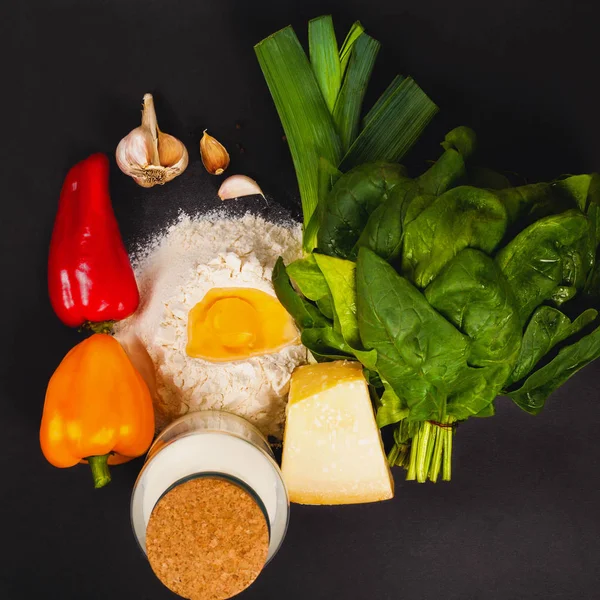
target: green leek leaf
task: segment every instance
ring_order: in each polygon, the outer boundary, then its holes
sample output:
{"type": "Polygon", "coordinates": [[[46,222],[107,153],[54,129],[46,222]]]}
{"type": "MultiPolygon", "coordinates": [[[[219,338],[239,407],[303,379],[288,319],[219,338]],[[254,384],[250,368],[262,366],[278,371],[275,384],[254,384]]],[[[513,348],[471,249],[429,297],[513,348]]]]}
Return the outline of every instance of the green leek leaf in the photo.
{"type": "Polygon", "coordinates": [[[295,168],[301,197],[304,220],[304,225],[308,223],[318,203],[318,183],[319,161],[321,156],[334,165],[338,165],[341,157],[341,146],[333,121],[307,57],[292,28],[288,26],[258,43],[255,47],[257,57],[272,96],[287,138],[295,168]]]}
{"type": "Polygon", "coordinates": [[[414,144],[430,121],[439,109],[411,77],[402,80],[396,78],[384,95],[384,101],[376,103],[365,119],[365,126],[343,159],[340,169],[346,171],[362,163],[383,160],[393,162],[399,161],[414,144]]]}
{"type": "Polygon", "coordinates": [[[381,44],[364,32],[356,41],[353,48],[343,84],[336,101],[333,116],[338,129],[342,145],[342,151],[346,152],[356,138],[358,132],[361,110],[364,97],[380,46],[381,44]]]}
{"type": "Polygon", "coordinates": [[[318,204],[304,230],[303,241],[304,251],[311,252],[317,246],[317,234],[322,221],[322,217],[325,207],[326,198],[336,181],[341,177],[342,173],[324,158],[320,158],[318,176],[318,204]]]}
{"type": "Polygon", "coordinates": [[[354,44],[364,31],[364,28],[360,22],[356,21],[350,29],[342,45],[340,52],[339,58],[341,70],[341,77],[343,78],[345,74],[354,44]]]}
{"type": "Polygon", "coordinates": [[[379,98],[364,118],[362,123],[363,129],[375,115],[378,113],[380,109],[388,100],[395,92],[395,91],[406,78],[401,75],[397,75],[388,87],[379,98]]]}
{"type": "Polygon", "coordinates": [[[341,86],[341,68],[337,43],[331,14],[310,20],[308,26],[309,54],[312,68],[326,103],[329,111],[333,111],[341,86]]]}

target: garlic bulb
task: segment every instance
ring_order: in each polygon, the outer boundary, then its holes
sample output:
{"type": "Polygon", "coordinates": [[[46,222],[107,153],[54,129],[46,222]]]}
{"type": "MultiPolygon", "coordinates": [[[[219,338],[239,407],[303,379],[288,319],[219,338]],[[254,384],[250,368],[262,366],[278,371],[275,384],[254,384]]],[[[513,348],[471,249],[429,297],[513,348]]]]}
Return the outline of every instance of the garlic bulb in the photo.
{"type": "Polygon", "coordinates": [[[224,180],[218,191],[218,195],[221,200],[225,200],[237,198],[249,195],[261,195],[266,199],[261,189],[256,182],[256,181],[244,175],[234,175],[224,180]]]}
{"type": "Polygon", "coordinates": [[[116,160],[119,167],[125,174],[131,176],[140,186],[148,188],[158,184],[162,185],[179,175],[186,169],[189,160],[187,150],[181,141],[170,135],[161,132],[158,127],[152,94],[145,94],[143,100],[142,121],[141,126],[133,130],[119,142],[116,152],[116,160]]]}
{"type": "Polygon", "coordinates": [[[205,129],[200,144],[200,149],[202,161],[206,169],[210,174],[217,175],[221,175],[229,165],[230,161],[230,157],[224,146],[213,137],[208,134],[205,129]]]}

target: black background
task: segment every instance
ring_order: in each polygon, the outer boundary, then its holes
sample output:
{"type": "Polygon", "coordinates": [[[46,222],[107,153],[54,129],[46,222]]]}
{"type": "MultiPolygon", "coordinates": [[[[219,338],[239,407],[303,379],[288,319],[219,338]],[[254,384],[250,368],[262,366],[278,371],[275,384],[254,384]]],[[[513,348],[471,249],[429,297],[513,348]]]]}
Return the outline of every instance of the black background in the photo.
{"type": "MultiPolygon", "coordinates": [[[[202,170],[196,145],[205,126],[232,151],[232,170],[256,176],[268,194],[298,214],[298,196],[292,167],[274,108],[251,47],[260,39],[291,22],[304,41],[307,19],[331,11],[341,36],[357,17],[383,45],[366,102],[368,106],[397,72],[413,75],[442,109],[411,155],[410,165],[436,158],[443,134],[454,125],[471,124],[480,136],[479,164],[515,172],[528,181],[600,169],[598,3],[551,0],[417,0],[312,2],[209,0],[22,0],[2,3],[0,10],[0,54],[2,58],[1,201],[1,412],[0,488],[1,528],[0,595],[2,599],[58,598],[66,600],[174,598],[158,583],[137,547],[129,526],[129,495],[142,460],[114,469],[111,486],[96,492],[85,467],[57,471],[42,459],[37,436],[46,383],[66,351],[82,337],[62,325],[50,310],[45,286],[47,249],[62,180],[70,166],[94,150],[113,155],[118,140],[138,123],[141,96],[148,91],[155,93],[160,126],[187,143],[191,161],[186,173],[163,188],[143,190],[113,167],[111,186],[114,206],[129,247],[174,217],[180,207],[202,210],[213,205],[218,181],[202,170]]],[[[432,485],[405,484],[397,471],[397,497],[390,503],[332,508],[292,506],[290,530],[283,548],[244,599],[531,599],[599,598],[600,522],[599,363],[586,368],[553,396],[544,412],[534,419],[502,399],[495,418],[469,421],[456,434],[453,483],[432,485]]]]}

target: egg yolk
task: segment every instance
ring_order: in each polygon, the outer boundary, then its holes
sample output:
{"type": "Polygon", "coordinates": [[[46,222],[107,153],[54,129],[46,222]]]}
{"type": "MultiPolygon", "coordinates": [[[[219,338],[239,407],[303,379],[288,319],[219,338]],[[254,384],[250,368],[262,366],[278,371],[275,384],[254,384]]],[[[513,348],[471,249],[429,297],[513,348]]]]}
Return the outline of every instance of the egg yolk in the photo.
{"type": "Polygon", "coordinates": [[[207,313],[207,320],[212,322],[213,329],[219,338],[223,346],[234,348],[254,345],[258,332],[259,314],[250,303],[239,298],[224,298],[215,302],[209,309],[207,313]]]}
{"type": "Polygon", "coordinates": [[[207,293],[203,299],[190,310],[188,317],[188,339],[186,351],[189,356],[216,362],[232,361],[275,352],[290,344],[298,342],[298,332],[292,319],[277,299],[262,291],[250,288],[214,288],[207,293]]]}

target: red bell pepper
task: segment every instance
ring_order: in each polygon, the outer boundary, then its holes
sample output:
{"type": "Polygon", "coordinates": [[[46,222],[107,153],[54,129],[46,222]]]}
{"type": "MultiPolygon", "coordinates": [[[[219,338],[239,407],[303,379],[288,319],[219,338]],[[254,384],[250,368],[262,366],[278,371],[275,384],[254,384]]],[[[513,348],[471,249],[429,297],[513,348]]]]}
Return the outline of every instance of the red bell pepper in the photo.
{"type": "Polygon", "coordinates": [[[94,154],[71,168],[64,181],[51,240],[48,267],[48,285],[51,304],[55,312],[62,322],[71,327],[88,325],[95,330],[102,330],[104,324],[124,319],[135,311],[139,303],[139,294],[129,257],[122,240],[112,206],[109,191],[109,161],[105,154],[94,154]]]}

